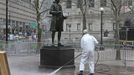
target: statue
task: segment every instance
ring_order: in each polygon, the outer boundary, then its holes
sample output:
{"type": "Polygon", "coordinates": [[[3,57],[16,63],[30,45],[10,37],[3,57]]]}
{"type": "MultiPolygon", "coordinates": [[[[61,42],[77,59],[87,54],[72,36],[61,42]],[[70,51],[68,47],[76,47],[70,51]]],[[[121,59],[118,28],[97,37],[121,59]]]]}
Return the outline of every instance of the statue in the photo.
{"type": "Polygon", "coordinates": [[[104,30],[104,37],[108,37],[109,32],[108,31],[107,29],[105,32],[104,30]]]}
{"type": "Polygon", "coordinates": [[[131,19],[127,18],[125,21],[124,26],[129,27],[131,27],[131,19]]]}
{"type": "Polygon", "coordinates": [[[63,30],[63,25],[64,19],[68,18],[66,17],[64,17],[63,14],[62,8],[60,4],[59,5],[60,0],[55,0],[51,6],[50,11],[51,16],[52,14],[51,27],[50,25],[50,30],[52,33],[52,46],[54,46],[54,44],[55,32],[58,32],[58,46],[63,46],[60,42],[61,37],[61,33],[63,30]]]}

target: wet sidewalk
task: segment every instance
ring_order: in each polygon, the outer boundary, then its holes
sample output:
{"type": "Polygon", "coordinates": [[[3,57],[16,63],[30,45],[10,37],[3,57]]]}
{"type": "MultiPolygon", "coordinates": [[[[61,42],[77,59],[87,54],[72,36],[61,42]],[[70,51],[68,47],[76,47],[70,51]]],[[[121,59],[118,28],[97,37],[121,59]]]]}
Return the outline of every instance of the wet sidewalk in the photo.
{"type": "MultiPolygon", "coordinates": [[[[39,55],[33,55],[29,56],[8,56],[8,60],[11,73],[11,75],[50,75],[50,73],[51,73],[56,70],[54,69],[40,69],[39,66],[40,62],[40,58],[39,55]]],[[[99,61],[96,67],[96,70],[95,75],[134,75],[134,61],[128,61],[127,64],[129,67],[125,67],[123,61],[99,61]]],[[[77,75],[78,71],[80,57],[76,59],[75,62],[75,68],[61,69],[56,73],[52,75],[77,75]]],[[[88,71],[89,73],[87,66],[84,73],[84,75],[88,75],[88,71]]]]}

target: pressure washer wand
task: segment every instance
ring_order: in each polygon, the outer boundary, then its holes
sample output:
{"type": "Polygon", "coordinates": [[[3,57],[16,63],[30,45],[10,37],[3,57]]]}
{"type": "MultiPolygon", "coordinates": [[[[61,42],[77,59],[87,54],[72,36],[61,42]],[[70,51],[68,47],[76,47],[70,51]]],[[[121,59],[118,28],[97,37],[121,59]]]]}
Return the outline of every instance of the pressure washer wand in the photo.
{"type": "Polygon", "coordinates": [[[61,66],[63,67],[71,62],[75,59],[79,57],[79,56],[83,54],[81,53],[79,54],[75,57],[70,60],[61,66]]]}
{"type": "Polygon", "coordinates": [[[59,68],[62,68],[66,65],[73,61],[73,60],[77,58],[81,55],[83,54],[81,53],[79,54],[75,57],[64,64],[59,68]]]}
{"type": "Polygon", "coordinates": [[[59,71],[61,69],[66,65],[73,61],[75,59],[79,57],[82,53],[81,53],[75,57],[67,62],[63,65],[53,72],[47,75],[55,75],[55,73],[59,71]]]}

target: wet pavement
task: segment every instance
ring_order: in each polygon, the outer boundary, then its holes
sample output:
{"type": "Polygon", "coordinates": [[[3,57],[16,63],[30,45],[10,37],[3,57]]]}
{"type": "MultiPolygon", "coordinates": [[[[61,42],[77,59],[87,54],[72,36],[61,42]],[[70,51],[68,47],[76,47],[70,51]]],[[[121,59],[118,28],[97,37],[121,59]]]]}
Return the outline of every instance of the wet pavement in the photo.
{"type": "MultiPolygon", "coordinates": [[[[40,59],[39,55],[29,55],[31,56],[25,55],[27,56],[23,55],[25,56],[8,56],[8,61],[10,69],[11,75],[50,75],[50,73],[51,73],[57,69],[49,69],[43,68],[39,68],[40,63],[40,59]]],[[[117,61],[113,60],[115,61],[99,61],[97,65],[96,64],[96,68],[95,75],[134,75],[134,61],[128,61],[127,64],[129,66],[125,67],[123,61],[117,61]]],[[[76,59],[75,62],[75,68],[60,69],[57,73],[53,74],[54,75],[77,75],[78,71],[80,57],[76,59]]],[[[86,67],[84,73],[84,75],[88,75],[89,71],[88,72],[88,67],[86,67]]]]}

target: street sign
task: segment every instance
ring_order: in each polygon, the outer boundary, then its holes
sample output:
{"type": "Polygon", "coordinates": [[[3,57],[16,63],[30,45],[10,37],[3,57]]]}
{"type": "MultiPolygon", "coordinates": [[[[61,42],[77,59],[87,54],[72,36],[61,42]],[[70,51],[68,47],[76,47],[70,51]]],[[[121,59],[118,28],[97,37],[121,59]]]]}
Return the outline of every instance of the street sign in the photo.
{"type": "Polygon", "coordinates": [[[36,29],[37,27],[37,23],[35,22],[31,22],[30,26],[32,27],[30,28],[36,29]]]}

